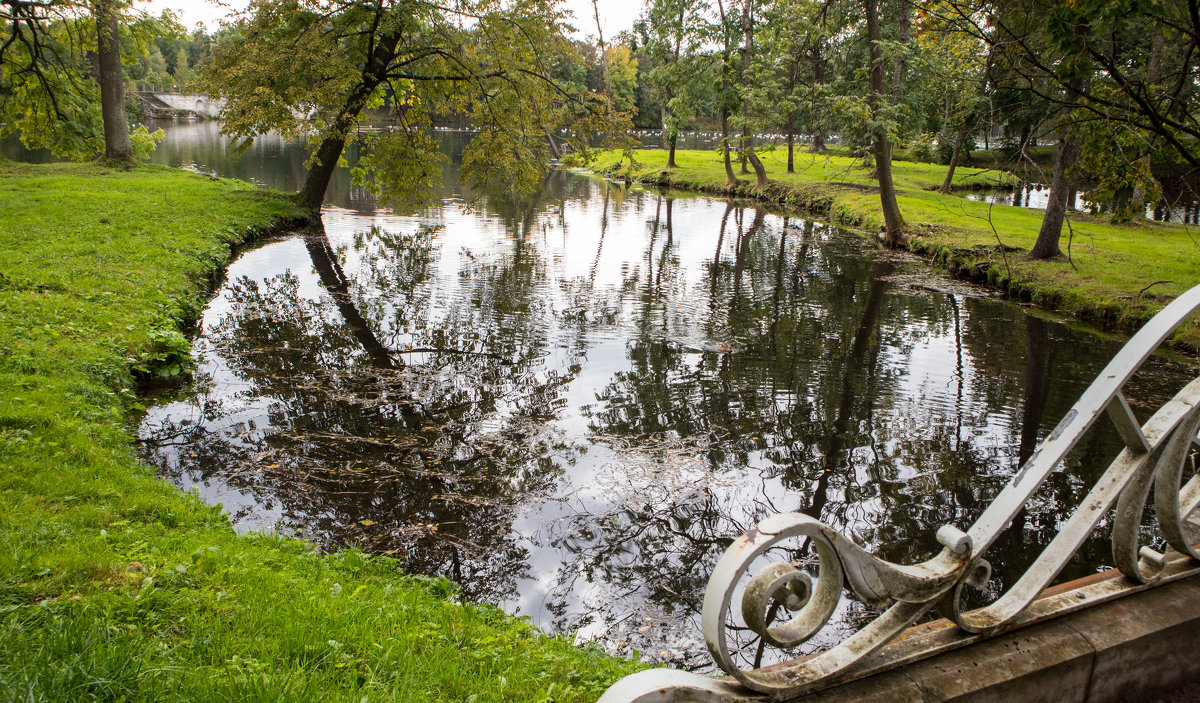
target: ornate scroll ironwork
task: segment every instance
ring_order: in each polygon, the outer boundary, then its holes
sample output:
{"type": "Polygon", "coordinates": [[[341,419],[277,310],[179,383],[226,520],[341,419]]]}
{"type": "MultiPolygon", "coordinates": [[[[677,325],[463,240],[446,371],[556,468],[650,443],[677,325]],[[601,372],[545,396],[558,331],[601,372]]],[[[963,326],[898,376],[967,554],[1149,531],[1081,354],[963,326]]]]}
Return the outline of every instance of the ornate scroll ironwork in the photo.
{"type": "Polygon", "coordinates": [[[1152,584],[1162,576],[1166,556],[1139,543],[1142,513],[1152,491],[1161,533],[1172,548],[1197,560],[1200,529],[1186,519],[1200,506],[1200,474],[1181,486],[1186,459],[1200,440],[1200,377],[1193,381],[1140,426],[1121,389],[1159,345],[1200,306],[1200,285],[1180,296],[1145,325],[1111,361],[966,533],[951,525],[942,526],[935,535],[943,550],[932,559],[912,566],[883,562],[822,522],[800,513],[771,515],[734,542],[719,560],[709,581],[703,605],[702,624],[706,643],[717,664],[743,686],[676,671],[653,670],[622,679],[600,701],[673,701],[677,692],[689,700],[738,700],[752,692],[778,698],[800,695],[849,672],[936,606],[966,632],[989,636],[1015,621],[1058,574],[1099,523],[1115,507],[1112,534],[1115,564],[1137,584],[1152,584]],[[992,570],[984,555],[1043,482],[1102,415],[1108,415],[1126,444],[1037,559],[1009,589],[985,607],[964,611],[961,596],[965,586],[983,587],[992,570]],[[815,655],[763,668],[740,669],[729,647],[728,617],[737,607],[746,625],[769,645],[788,648],[809,640],[830,620],[845,588],[852,590],[864,603],[889,607],[871,623],[832,648],[815,655]],[[789,562],[773,563],[750,574],[751,568],[779,544],[800,538],[811,541],[819,560],[816,580],[789,562]],[[773,625],[768,613],[782,608],[793,614],[784,624],[773,625]]]}

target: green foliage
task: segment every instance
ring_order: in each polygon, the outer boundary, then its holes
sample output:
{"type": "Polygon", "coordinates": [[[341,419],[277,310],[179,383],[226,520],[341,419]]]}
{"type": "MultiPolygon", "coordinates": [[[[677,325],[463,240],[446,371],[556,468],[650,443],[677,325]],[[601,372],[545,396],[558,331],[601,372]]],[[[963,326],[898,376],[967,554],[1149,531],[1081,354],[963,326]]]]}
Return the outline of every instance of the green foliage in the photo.
{"type": "Polygon", "coordinates": [[[933,135],[923,132],[910,139],[908,145],[908,155],[911,161],[926,163],[932,163],[935,159],[935,148],[933,135]]]}
{"type": "Polygon", "coordinates": [[[441,183],[442,168],[446,158],[438,149],[438,143],[427,130],[408,126],[398,133],[386,135],[372,134],[363,139],[364,148],[357,167],[352,172],[353,183],[364,187],[381,198],[383,202],[398,212],[413,211],[429,201],[433,197],[434,191],[441,183]],[[393,184],[392,188],[385,190],[382,184],[393,184]],[[401,188],[394,184],[405,184],[401,188]]]}
{"type": "MultiPolygon", "coordinates": [[[[224,114],[224,130],[242,140],[273,130],[295,139],[308,134],[313,145],[340,153],[343,143],[360,139],[357,128],[367,107],[387,107],[403,126],[398,130],[370,136],[366,159],[356,178],[396,204],[411,206],[429,193],[437,160],[430,152],[434,142],[422,134],[432,123],[433,114],[466,117],[484,132],[466,147],[463,172],[477,185],[526,192],[535,186],[544,168],[547,136],[566,128],[565,141],[584,149],[593,132],[624,135],[629,116],[613,110],[598,95],[555,77],[559,62],[576,58],[575,46],[565,37],[562,12],[553,3],[531,0],[499,6],[489,0],[467,0],[449,8],[427,0],[344,4],[332,9],[310,0],[263,0],[254,5],[252,17],[238,26],[232,39],[217,47],[199,88],[229,101],[224,114]]],[[[627,52],[614,54],[613,64],[628,103],[637,68],[627,52]]]]}
{"type": "Polygon", "coordinates": [[[130,139],[133,152],[134,158],[139,160],[147,159],[164,137],[166,133],[161,129],[157,129],[152,133],[143,125],[138,125],[130,131],[130,139]]]}
{"type": "MultiPolygon", "coordinates": [[[[46,149],[60,157],[76,160],[90,160],[105,151],[99,87],[93,77],[89,53],[95,51],[96,33],[88,3],[56,2],[31,5],[0,27],[0,97],[0,137],[19,131],[23,144],[29,149],[46,149]]],[[[122,61],[131,63],[146,55],[154,37],[175,30],[168,20],[144,17],[125,17],[120,29],[122,61]]],[[[144,159],[156,142],[140,134],[134,153],[144,159]]]]}

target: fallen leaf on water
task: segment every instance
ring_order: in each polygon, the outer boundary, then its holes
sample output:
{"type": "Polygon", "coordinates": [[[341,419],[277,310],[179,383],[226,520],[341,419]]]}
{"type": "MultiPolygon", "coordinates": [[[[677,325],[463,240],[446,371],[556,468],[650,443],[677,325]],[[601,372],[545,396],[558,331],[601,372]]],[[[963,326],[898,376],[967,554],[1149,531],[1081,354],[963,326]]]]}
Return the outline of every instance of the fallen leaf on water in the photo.
{"type": "Polygon", "coordinates": [[[375,524],[375,522],[371,520],[368,519],[360,521],[360,524],[364,526],[370,526],[375,524]]]}

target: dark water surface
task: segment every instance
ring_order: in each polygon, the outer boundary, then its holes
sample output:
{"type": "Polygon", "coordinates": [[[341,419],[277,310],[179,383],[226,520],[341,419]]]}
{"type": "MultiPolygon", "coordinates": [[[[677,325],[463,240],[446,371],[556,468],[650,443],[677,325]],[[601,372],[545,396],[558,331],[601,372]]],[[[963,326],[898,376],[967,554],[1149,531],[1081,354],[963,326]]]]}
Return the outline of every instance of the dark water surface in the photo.
{"type": "MultiPolygon", "coordinates": [[[[395,556],[406,570],[453,577],[468,598],[496,602],[550,630],[573,631],[610,649],[693,667],[710,666],[700,635],[699,610],[708,574],[728,541],[768,513],[799,510],[820,518],[889,560],[912,563],[936,552],[934,530],[944,522],[967,528],[1120,345],[936,277],[921,262],[874,251],[859,238],[824,224],[705,197],[633,189],[559,170],[531,203],[467,202],[450,166],[442,200],[414,217],[388,214],[339,175],[324,213],[324,233],[283,236],[243,252],[204,314],[194,350],[199,363],[194,389],[151,406],[139,432],[146,456],[174,482],[224,506],[238,529],[295,532],[329,548],[347,545],[395,556]]],[[[1013,581],[1053,535],[1121,445],[1108,429],[1090,435],[988,555],[995,568],[992,592],[1013,581]]],[[[224,152],[211,122],[173,126],[156,160],[293,189],[303,172],[300,149],[267,139],[239,158],[224,152]]],[[[1191,378],[1190,368],[1156,357],[1128,390],[1143,420],[1191,378]]],[[[1063,572],[1063,579],[1085,575],[1112,562],[1102,528],[1063,572]]],[[[871,610],[847,597],[822,644],[866,623],[871,610]]]]}

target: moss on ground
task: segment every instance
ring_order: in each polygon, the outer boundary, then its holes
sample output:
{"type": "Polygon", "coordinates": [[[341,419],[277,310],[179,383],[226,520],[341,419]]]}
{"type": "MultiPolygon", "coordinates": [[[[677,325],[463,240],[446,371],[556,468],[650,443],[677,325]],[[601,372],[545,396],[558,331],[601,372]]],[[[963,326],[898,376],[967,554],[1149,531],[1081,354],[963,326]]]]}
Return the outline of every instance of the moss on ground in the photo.
{"type": "MultiPolygon", "coordinates": [[[[1027,301],[1123,332],[1133,331],[1179,294],[1200,283],[1200,232],[1193,227],[1140,220],[1129,224],[1112,224],[1107,217],[1072,212],[1070,228],[1065,226],[1061,246],[1069,255],[1053,261],[1033,261],[1025,255],[1036,239],[1043,215],[1041,210],[995,205],[937,192],[945,176],[946,166],[896,161],[894,174],[900,208],[911,236],[910,248],[953,274],[995,287],[1016,299],[1027,301]]],[[[878,193],[869,168],[845,155],[796,154],[796,174],[786,173],[786,153],[778,149],[761,154],[772,183],[756,191],[752,174],[730,189],[718,151],[677,150],[677,169],[666,169],[666,153],[661,150],[636,150],[633,164],[618,151],[602,152],[587,168],[606,176],[721,195],[733,195],[798,207],[869,235],[881,230],[882,220],[878,193]]],[[[1012,186],[1017,180],[1006,171],[960,165],[953,180],[956,191],[1012,186]]],[[[1200,320],[1192,319],[1169,342],[1178,349],[1200,351],[1200,320]]]]}
{"type": "Polygon", "coordinates": [[[449,581],[403,575],[391,559],[347,551],[326,556],[302,541],[266,535],[237,536],[219,510],[161,481],[135,457],[127,415],[137,404],[133,374],[177,374],[188,360],[178,324],[198,316],[206,282],[215,281],[237,243],[301,214],[289,200],[242,183],[150,166],[123,173],[90,165],[0,165],[0,700],[79,700],[565,701],[593,699],[611,682],[641,665],[612,659],[596,648],[576,648],[569,637],[550,637],[488,605],[460,604],[449,581]]]}

